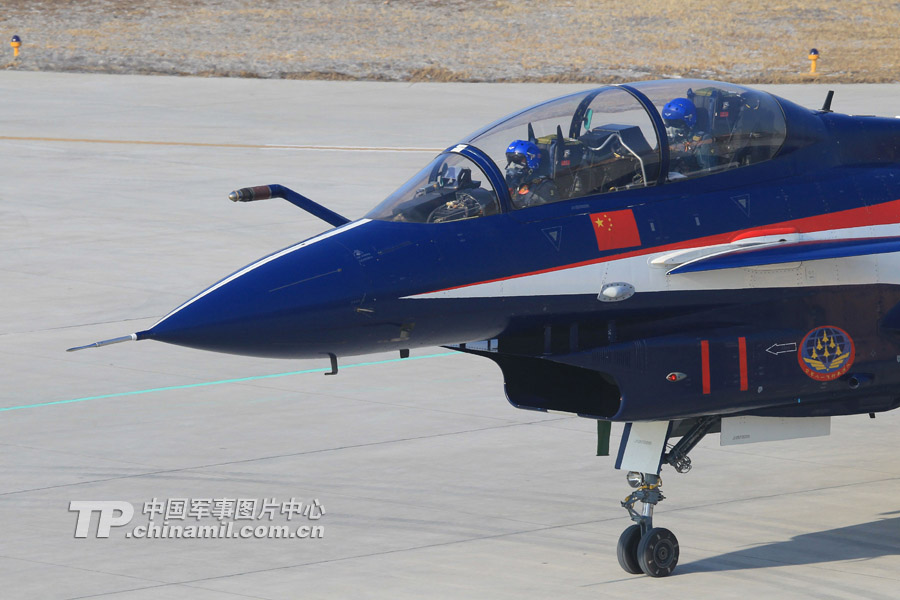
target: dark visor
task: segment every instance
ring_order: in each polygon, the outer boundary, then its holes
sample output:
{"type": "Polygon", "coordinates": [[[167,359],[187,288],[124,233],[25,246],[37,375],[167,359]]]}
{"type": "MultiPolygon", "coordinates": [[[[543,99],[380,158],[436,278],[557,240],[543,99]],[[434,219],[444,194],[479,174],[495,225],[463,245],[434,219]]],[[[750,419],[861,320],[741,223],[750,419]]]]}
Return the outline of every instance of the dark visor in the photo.
{"type": "Polygon", "coordinates": [[[519,152],[513,153],[507,153],[506,156],[509,163],[513,163],[518,164],[523,166],[527,165],[527,158],[523,153],[519,152]]]}

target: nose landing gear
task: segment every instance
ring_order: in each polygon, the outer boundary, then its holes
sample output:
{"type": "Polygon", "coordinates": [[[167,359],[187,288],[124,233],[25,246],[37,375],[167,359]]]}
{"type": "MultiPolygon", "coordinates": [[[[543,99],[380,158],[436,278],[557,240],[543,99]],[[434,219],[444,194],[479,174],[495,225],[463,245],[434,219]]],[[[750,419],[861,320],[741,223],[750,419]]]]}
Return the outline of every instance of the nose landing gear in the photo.
{"type": "Polygon", "coordinates": [[[679,557],[679,543],[674,534],[667,529],[653,526],[653,513],[655,506],[665,498],[661,491],[662,482],[658,474],[662,463],[668,464],[681,474],[691,470],[691,461],[688,454],[708,432],[720,423],[720,419],[713,416],[675,423],[656,428],[652,425],[637,430],[633,423],[623,439],[617,468],[641,469],[627,472],[627,481],[635,490],[621,503],[634,523],[621,534],[617,547],[618,562],[625,571],[632,574],[645,574],[652,577],[664,577],[670,575],[676,567],[679,557]],[[646,453],[644,461],[628,457],[631,466],[625,466],[623,457],[628,456],[631,442],[640,447],[653,447],[661,449],[657,452],[646,453]],[[669,451],[665,451],[669,437],[682,437],[669,451]],[[635,507],[639,502],[642,506],[640,512],[635,507]],[[651,473],[646,471],[651,468],[656,470],[651,473]]]}
{"type": "Polygon", "coordinates": [[[672,532],[664,528],[653,527],[652,518],[654,506],[665,498],[660,490],[661,480],[657,475],[631,472],[627,474],[629,483],[637,489],[622,502],[635,524],[627,528],[620,536],[617,547],[617,556],[620,566],[627,572],[633,574],[643,573],[653,577],[662,577],[670,575],[677,564],[679,556],[679,547],[677,539],[672,532]],[[642,502],[642,509],[639,513],[634,507],[637,502],[642,502]]]}

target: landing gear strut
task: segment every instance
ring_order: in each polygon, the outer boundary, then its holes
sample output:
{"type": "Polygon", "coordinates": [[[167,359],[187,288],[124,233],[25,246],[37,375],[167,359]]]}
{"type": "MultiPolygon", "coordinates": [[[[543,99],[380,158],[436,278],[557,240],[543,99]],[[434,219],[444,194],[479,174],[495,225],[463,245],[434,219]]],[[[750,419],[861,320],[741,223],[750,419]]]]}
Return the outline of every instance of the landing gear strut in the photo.
{"type": "MultiPolygon", "coordinates": [[[[621,503],[635,523],[626,529],[620,536],[617,547],[617,557],[620,565],[627,573],[638,574],[643,573],[652,577],[664,577],[670,575],[676,567],[679,556],[679,544],[674,534],[667,529],[653,526],[653,508],[665,498],[661,491],[662,481],[657,473],[643,473],[632,471],[627,474],[627,481],[635,490],[621,503]],[[634,507],[639,501],[642,505],[640,512],[634,507]]],[[[662,462],[673,466],[677,472],[684,473],[690,470],[691,464],[688,454],[718,421],[718,417],[705,417],[697,420],[673,447],[662,455],[662,462]]]]}
{"type": "Polygon", "coordinates": [[[629,472],[628,479],[630,484],[638,487],[622,503],[635,523],[624,531],[620,537],[617,548],[617,557],[620,565],[626,572],[634,574],[644,573],[653,577],[662,577],[670,575],[677,564],[679,556],[679,547],[677,539],[672,532],[665,528],[653,527],[652,518],[654,506],[665,498],[660,490],[661,480],[658,475],[629,472]],[[638,502],[642,502],[642,509],[639,513],[633,506],[638,502]]]}

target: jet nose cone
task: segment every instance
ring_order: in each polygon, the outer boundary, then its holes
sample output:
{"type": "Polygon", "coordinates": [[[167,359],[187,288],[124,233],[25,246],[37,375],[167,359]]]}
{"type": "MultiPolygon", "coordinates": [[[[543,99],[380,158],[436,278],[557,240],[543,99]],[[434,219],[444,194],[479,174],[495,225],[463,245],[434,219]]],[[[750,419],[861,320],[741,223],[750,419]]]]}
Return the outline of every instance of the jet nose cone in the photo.
{"type": "Polygon", "coordinates": [[[328,238],[315,243],[305,242],[285,249],[255,262],[217,283],[171,312],[140,337],[206,350],[246,355],[276,357],[312,357],[335,351],[327,332],[354,316],[365,289],[359,264],[345,247],[328,238]]]}

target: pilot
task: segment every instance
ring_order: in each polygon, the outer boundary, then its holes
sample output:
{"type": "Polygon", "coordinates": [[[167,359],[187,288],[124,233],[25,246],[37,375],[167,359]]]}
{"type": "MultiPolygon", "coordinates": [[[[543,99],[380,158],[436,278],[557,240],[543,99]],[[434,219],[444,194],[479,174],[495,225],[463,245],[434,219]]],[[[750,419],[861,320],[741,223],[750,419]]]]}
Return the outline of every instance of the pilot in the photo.
{"type": "Polygon", "coordinates": [[[682,175],[709,168],[711,164],[711,138],[707,133],[700,130],[698,126],[698,116],[696,107],[692,101],[686,98],[677,98],[670,101],[663,107],[662,115],[669,141],[670,155],[670,174],[682,175]]]}
{"type": "Polygon", "coordinates": [[[541,173],[541,155],[540,150],[534,142],[523,140],[515,140],[508,147],[506,151],[507,163],[505,177],[513,204],[516,208],[520,208],[553,202],[558,199],[558,190],[552,179],[541,173]]]}

